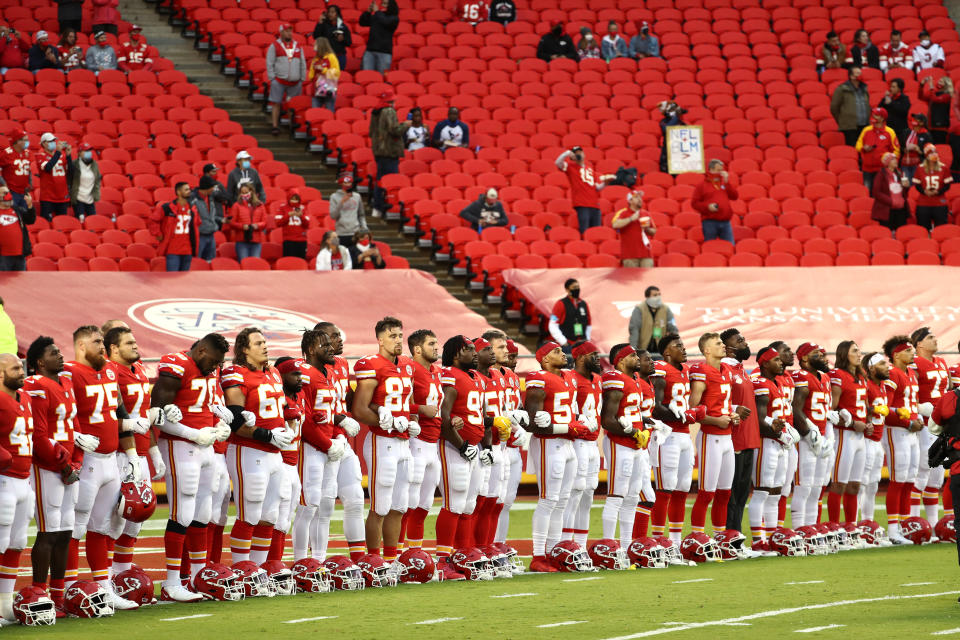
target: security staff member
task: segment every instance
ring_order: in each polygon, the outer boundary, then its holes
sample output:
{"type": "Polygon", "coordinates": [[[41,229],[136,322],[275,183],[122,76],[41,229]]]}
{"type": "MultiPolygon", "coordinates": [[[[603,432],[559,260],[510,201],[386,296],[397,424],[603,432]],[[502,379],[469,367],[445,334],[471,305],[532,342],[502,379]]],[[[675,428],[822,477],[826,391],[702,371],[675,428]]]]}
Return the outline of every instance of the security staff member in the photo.
{"type": "Polygon", "coordinates": [[[570,278],[563,283],[568,295],[556,302],[551,312],[548,326],[550,335],[562,348],[565,353],[570,354],[573,343],[591,339],[591,318],[587,303],[581,299],[581,289],[578,280],[570,278]]]}

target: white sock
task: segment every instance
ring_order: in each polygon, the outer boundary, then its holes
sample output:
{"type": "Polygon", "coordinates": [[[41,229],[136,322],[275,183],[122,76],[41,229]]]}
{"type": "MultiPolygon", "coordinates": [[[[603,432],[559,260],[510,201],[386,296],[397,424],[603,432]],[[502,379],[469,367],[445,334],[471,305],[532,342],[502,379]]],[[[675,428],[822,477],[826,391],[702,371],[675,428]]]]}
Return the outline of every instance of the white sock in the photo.
{"type": "Polygon", "coordinates": [[[620,538],[621,547],[625,549],[631,544],[632,540],[633,527],[636,516],[636,509],[639,502],[639,496],[628,497],[624,498],[621,506],[619,510],[620,538]]]}
{"type": "Polygon", "coordinates": [[[616,535],[618,518],[623,498],[618,496],[607,496],[602,512],[602,528],[603,538],[608,539],[615,539],[616,535]]]}
{"type": "Polygon", "coordinates": [[[111,568],[111,575],[115,576],[131,568],[132,563],[124,562],[119,562],[113,561],[111,568]]]}
{"type": "Polygon", "coordinates": [[[330,524],[335,504],[333,498],[322,498],[311,524],[310,535],[311,545],[313,557],[319,560],[323,561],[326,557],[328,547],[330,524]]]}
{"type": "Polygon", "coordinates": [[[821,490],[821,486],[815,486],[810,488],[810,492],[808,496],[804,515],[805,519],[804,525],[809,525],[816,524],[818,515],[820,511],[819,503],[821,490]]]}
{"type": "Polygon", "coordinates": [[[316,512],[316,507],[312,505],[300,505],[295,515],[292,531],[292,541],[294,553],[294,559],[297,561],[308,556],[310,541],[310,528],[316,512]]]}
{"type": "Polygon", "coordinates": [[[504,506],[500,513],[498,521],[496,534],[494,539],[496,543],[506,543],[507,533],[509,528],[510,510],[515,500],[510,500],[508,501],[504,501],[504,506]]]}
{"type": "Polygon", "coordinates": [[[588,532],[590,524],[590,511],[592,507],[593,497],[593,491],[590,490],[583,493],[576,511],[576,517],[574,523],[574,528],[588,533],[576,533],[573,540],[582,547],[586,547],[589,534],[588,532]]]}
{"type": "Polygon", "coordinates": [[[751,531],[755,537],[759,535],[762,539],[764,513],[766,500],[769,492],[754,488],[748,504],[748,512],[751,531]]]}
{"type": "Polygon", "coordinates": [[[899,521],[895,523],[888,523],[887,533],[889,537],[896,536],[900,536],[900,528],[899,521]]]}
{"type": "Polygon", "coordinates": [[[792,498],[790,502],[791,514],[791,528],[796,529],[805,525],[805,508],[811,487],[807,486],[798,485],[794,487],[792,498]]]}
{"type": "MultiPolygon", "coordinates": [[[[4,590],[3,592],[0,592],[0,616],[8,620],[16,620],[12,605],[14,596],[13,592],[4,590]]],[[[4,585],[4,589],[7,589],[6,585],[4,585]]],[[[12,589],[12,584],[10,588],[12,589]]]]}
{"type": "Polygon", "coordinates": [[[556,505],[556,501],[542,498],[538,500],[533,514],[532,521],[532,534],[533,556],[546,556],[546,544],[551,516],[556,505]]]}
{"type": "Polygon", "coordinates": [[[779,494],[771,494],[766,497],[763,517],[765,533],[768,537],[776,529],[778,520],[779,494]]]}
{"type": "Polygon", "coordinates": [[[925,516],[927,520],[931,527],[935,527],[939,519],[939,502],[931,505],[924,505],[925,516]]]}
{"type": "Polygon", "coordinates": [[[878,482],[865,483],[861,485],[860,498],[860,509],[863,520],[874,520],[876,495],[878,490],[878,482]]]}

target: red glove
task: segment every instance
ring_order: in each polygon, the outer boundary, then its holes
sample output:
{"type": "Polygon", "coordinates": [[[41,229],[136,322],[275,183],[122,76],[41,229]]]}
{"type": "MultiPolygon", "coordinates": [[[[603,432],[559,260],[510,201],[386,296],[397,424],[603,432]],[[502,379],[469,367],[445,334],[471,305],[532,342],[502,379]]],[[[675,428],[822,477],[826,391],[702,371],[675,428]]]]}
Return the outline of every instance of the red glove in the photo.
{"type": "Polygon", "coordinates": [[[283,416],[285,421],[292,421],[299,420],[301,416],[301,412],[298,407],[292,406],[286,406],[284,409],[283,416]]]}
{"type": "Polygon", "coordinates": [[[684,412],[684,416],[685,424],[690,424],[702,422],[702,421],[706,416],[706,409],[704,405],[699,405],[684,412]]]}
{"type": "Polygon", "coordinates": [[[71,455],[63,446],[57,444],[54,448],[54,465],[59,468],[62,468],[68,465],[70,461],[71,455]]]}
{"type": "Polygon", "coordinates": [[[5,447],[0,447],[0,471],[4,470],[12,464],[13,458],[9,451],[5,447]]]}

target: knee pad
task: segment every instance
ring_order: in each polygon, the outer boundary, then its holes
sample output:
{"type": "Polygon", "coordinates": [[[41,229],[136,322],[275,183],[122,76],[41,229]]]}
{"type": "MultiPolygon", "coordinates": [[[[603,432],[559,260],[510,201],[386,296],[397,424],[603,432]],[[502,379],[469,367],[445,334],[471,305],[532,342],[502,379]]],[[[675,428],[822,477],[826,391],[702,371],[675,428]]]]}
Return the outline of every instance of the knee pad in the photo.
{"type": "Polygon", "coordinates": [[[393,487],[397,480],[398,462],[395,461],[391,464],[386,464],[376,470],[376,482],[377,486],[386,487],[393,487]]]}
{"type": "Polygon", "coordinates": [[[470,476],[469,469],[466,465],[450,465],[453,467],[449,469],[449,485],[452,493],[466,492],[468,488],[470,476]]]}
{"type": "Polygon", "coordinates": [[[364,496],[362,487],[359,482],[342,488],[339,494],[339,498],[344,507],[344,511],[356,509],[362,512],[364,504],[364,496]]]}
{"type": "Polygon", "coordinates": [[[411,458],[413,459],[407,464],[410,471],[409,476],[409,483],[420,485],[424,480],[426,465],[426,458],[420,456],[411,458]]]}
{"type": "Polygon", "coordinates": [[[550,498],[539,498],[537,505],[538,507],[543,506],[547,511],[552,512],[557,509],[558,505],[558,500],[550,498]]]}
{"type": "Polygon", "coordinates": [[[189,497],[196,496],[199,489],[201,470],[199,464],[193,463],[178,468],[176,478],[176,484],[177,492],[181,495],[189,497]]]}
{"type": "Polygon", "coordinates": [[[241,484],[242,494],[241,498],[246,501],[256,503],[262,502],[265,498],[269,481],[269,474],[262,472],[251,474],[244,474],[241,484]]]}
{"type": "Polygon", "coordinates": [[[16,501],[11,488],[11,492],[5,497],[0,500],[0,526],[8,527],[13,525],[16,514],[16,501]]]}

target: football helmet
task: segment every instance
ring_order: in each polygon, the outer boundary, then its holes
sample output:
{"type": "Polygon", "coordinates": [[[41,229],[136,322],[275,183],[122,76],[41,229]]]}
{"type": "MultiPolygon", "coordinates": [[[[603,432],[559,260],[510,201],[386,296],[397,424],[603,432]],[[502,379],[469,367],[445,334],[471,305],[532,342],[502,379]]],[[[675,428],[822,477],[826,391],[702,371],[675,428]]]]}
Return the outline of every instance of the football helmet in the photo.
{"type": "Polygon", "coordinates": [[[513,573],[516,574],[522,573],[526,571],[526,566],[516,550],[505,543],[494,543],[494,546],[500,550],[505,555],[513,573]]]}
{"type": "Polygon", "coordinates": [[[954,525],[954,518],[950,516],[943,516],[937,523],[934,528],[935,535],[943,542],[956,542],[956,533],[954,525]]]}
{"type": "Polygon", "coordinates": [[[270,589],[277,595],[294,595],[296,592],[296,587],[291,570],[286,567],[280,560],[268,560],[260,566],[267,575],[270,589]]]}
{"type": "Polygon", "coordinates": [[[769,541],[770,549],[782,556],[807,556],[803,536],[792,529],[784,527],[778,527],[771,536],[769,541]]]}
{"type": "Polygon", "coordinates": [[[30,626],[53,625],[56,621],[56,612],[54,603],[45,590],[39,587],[31,585],[25,587],[18,592],[13,601],[13,609],[16,620],[23,625],[30,626]]]}
{"type": "Polygon", "coordinates": [[[803,537],[806,555],[811,556],[827,555],[829,551],[825,538],[815,526],[809,525],[805,525],[796,529],[796,532],[803,537]]]}
{"type": "Polygon", "coordinates": [[[151,578],[138,566],[132,564],[131,568],[117,574],[112,578],[115,592],[118,596],[141,605],[148,605],[154,603],[154,584],[151,578]]]}
{"type": "Polygon", "coordinates": [[[510,562],[505,553],[501,551],[499,547],[492,544],[481,548],[481,551],[489,558],[494,574],[494,578],[513,578],[513,571],[510,562]]]}
{"type": "Polygon", "coordinates": [[[900,523],[901,535],[909,540],[916,545],[920,545],[929,542],[933,534],[933,530],[928,521],[924,518],[915,516],[907,518],[900,523]]]}
{"type": "Polygon", "coordinates": [[[578,544],[571,540],[561,540],[551,549],[548,558],[557,569],[562,572],[591,571],[596,570],[587,552],[578,544]]]}
{"type": "Polygon", "coordinates": [[[151,517],[156,507],[156,497],[149,481],[134,482],[128,479],[121,483],[118,510],[119,515],[130,522],[143,522],[151,517]]]}
{"type": "Polygon", "coordinates": [[[686,565],[687,563],[683,558],[680,552],[679,545],[675,543],[672,539],[666,536],[659,537],[653,537],[664,550],[664,556],[668,565],[686,565]]]}
{"type": "Polygon", "coordinates": [[[244,597],[271,597],[276,595],[270,588],[269,576],[265,570],[252,561],[246,560],[234,564],[231,568],[236,575],[244,591],[244,597]]]}
{"type": "Polygon", "coordinates": [[[489,559],[483,552],[476,548],[456,549],[449,557],[449,562],[456,570],[464,575],[469,580],[492,580],[494,576],[493,567],[489,559]]]}
{"type": "Polygon", "coordinates": [[[838,533],[830,528],[827,523],[823,522],[812,526],[821,534],[826,545],[827,552],[831,554],[840,552],[840,542],[838,533]]]}
{"type": "Polygon", "coordinates": [[[413,549],[408,549],[401,554],[397,561],[400,582],[423,584],[433,580],[436,570],[436,566],[432,557],[426,552],[418,548],[413,549]]]}
{"type": "Polygon", "coordinates": [[[836,538],[838,550],[850,550],[855,548],[849,535],[845,527],[836,522],[828,521],[825,525],[827,530],[836,538]]]}
{"type": "Polygon", "coordinates": [[[594,567],[612,570],[624,570],[629,569],[631,564],[630,559],[626,551],[621,548],[618,541],[611,539],[601,539],[588,545],[588,554],[594,567]]]}
{"type": "Polygon", "coordinates": [[[741,532],[733,529],[726,529],[714,535],[714,539],[719,547],[722,559],[727,560],[731,560],[742,559],[746,557],[744,546],[746,538],[741,532]]]}
{"type": "Polygon", "coordinates": [[[873,520],[862,520],[858,523],[861,533],[861,537],[868,545],[887,546],[891,544],[887,537],[885,529],[873,520]]]}
{"type": "Polygon", "coordinates": [[[306,557],[293,564],[291,571],[293,580],[298,592],[326,593],[332,590],[332,584],[325,569],[320,561],[311,557],[306,557]]]}
{"type": "Polygon", "coordinates": [[[360,570],[365,582],[365,587],[381,587],[396,586],[398,582],[397,571],[391,571],[391,568],[380,555],[368,553],[359,558],[356,563],[360,570]]]}
{"type": "Polygon", "coordinates": [[[840,525],[846,532],[847,538],[847,543],[850,549],[861,549],[867,546],[861,537],[861,531],[857,524],[851,522],[847,522],[840,525]]]}
{"type": "Polygon", "coordinates": [[[219,563],[208,562],[197,574],[193,580],[193,590],[202,595],[208,600],[235,601],[243,600],[245,593],[244,587],[237,575],[233,570],[219,563]]]}
{"type": "Polygon", "coordinates": [[[642,537],[633,540],[626,550],[629,564],[644,568],[665,568],[667,564],[664,550],[661,546],[655,539],[647,537],[642,537]]]}
{"type": "Polygon", "coordinates": [[[699,563],[711,561],[716,561],[721,559],[721,554],[717,543],[703,532],[692,532],[683,539],[680,549],[683,558],[699,563]]]}
{"type": "Polygon", "coordinates": [[[63,609],[67,614],[81,618],[98,618],[114,615],[114,609],[107,601],[107,594],[106,590],[93,581],[85,580],[80,580],[71,584],[64,593],[63,609]]]}
{"type": "Polygon", "coordinates": [[[341,555],[329,556],[323,563],[323,566],[326,570],[332,584],[332,588],[338,590],[360,590],[364,589],[365,581],[363,576],[359,567],[348,558],[341,555]]]}

